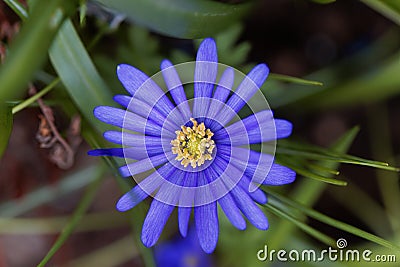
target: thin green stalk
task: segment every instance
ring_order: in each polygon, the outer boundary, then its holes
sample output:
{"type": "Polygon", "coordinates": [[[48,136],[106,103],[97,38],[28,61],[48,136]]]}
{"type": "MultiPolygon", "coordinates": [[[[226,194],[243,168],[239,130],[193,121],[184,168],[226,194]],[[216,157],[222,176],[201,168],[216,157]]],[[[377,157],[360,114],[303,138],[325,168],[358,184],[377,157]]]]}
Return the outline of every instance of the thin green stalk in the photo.
{"type": "Polygon", "coordinates": [[[58,78],[56,78],[48,85],[42,90],[36,94],[22,102],[16,106],[12,108],[12,114],[15,114],[20,111],[27,107],[49,92],[56,86],[57,86],[60,81],[60,79],[58,78]]]}
{"type": "Polygon", "coordinates": [[[315,219],[326,224],[336,228],[347,232],[365,239],[391,249],[395,250],[400,251],[400,246],[392,243],[384,239],[353,226],[334,219],[314,210],[299,203],[283,196],[267,188],[265,188],[266,193],[275,198],[279,201],[281,201],[294,208],[299,210],[304,213],[310,217],[315,219]]]}
{"type": "Polygon", "coordinates": [[[62,231],[54,244],[43,259],[37,266],[41,267],[45,266],[54,255],[62,246],[73,232],[86,211],[89,207],[93,200],[96,194],[97,190],[101,184],[103,176],[104,175],[100,175],[88,188],[78,206],[74,212],[70,220],[67,224],[62,231]]]}
{"type": "Polygon", "coordinates": [[[13,0],[4,0],[5,3],[20,17],[23,21],[27,19],[28,18],[28,14],[27,12],[20,2],[13,0]]]}
{"type": "Polygon", "coordinates": [[[323,84],[322,82],[309,80],[304,79],[290,76],[281,74],[271,73],[269,74],[269,78],[275,80],[285,82],[293,83],[302,85],[306,85],[323,86],[323,84]]]}
{"type": "Polygon", "coordinates": [[[270,201],[268,204],[264,205],[265,208],[276,215],[277,216],[288,221],[292,223],[298,227],[306,233],[314,237],[318,240],[330,246],[334,246],[335,242],[335,240],[319,231],[309,226],[303,222],[284,212],[279,209],[275,206],[273,202],[270,201]]]}

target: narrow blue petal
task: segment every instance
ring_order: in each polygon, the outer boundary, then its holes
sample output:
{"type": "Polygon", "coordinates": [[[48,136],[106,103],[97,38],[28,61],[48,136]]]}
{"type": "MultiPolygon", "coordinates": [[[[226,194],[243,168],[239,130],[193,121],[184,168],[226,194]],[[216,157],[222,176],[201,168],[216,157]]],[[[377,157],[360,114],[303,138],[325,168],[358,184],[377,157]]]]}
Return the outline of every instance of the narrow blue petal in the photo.
{"type": "Polygon", "coordinates": [[[169,147],[170,140],[164,139],[159,137],[149,136],[142,135],[119,131],[106,131],[103,135],[105,139],[111,142],[122,145],[127,146],[131,146],[143,148],[149,148],[151,147],[162,148],[162,146],[169,147]]]}
{"type": "MultiPolygon", "coordinates": [[[[270,171],[272,164],[273,166],[274,157],[271,155],[247,149],[247,148],[234,147],[230,147],[219,145],[217,147],[219,152],[219,156],[224,160],[228,162],[234,166],[242,172],[246,176],[252,180],[250,186],[256,184],[262,184],[265,180],[267,175],[270,171]]],[[[250,191],[253,192],[252,188],[246,188],[246,191],[250,191]]]]}
{"type": "Polygon", "coordinates": [[[172,120],[167,120],[167,117],[159,112],[157,109],[152,107],[146,103],[136,98],[131,97],[123,95],[114,95],[114,101],[121,105],[133,113],[142,117],[148,119],[157,124],[164,127],[171,132],[175,132],[174,131],[181,126],[177,124],[172,120]]]}
{"type": "Polygon", "coordinates": [[[215,140],[218,140],[218,144],[228,144],[234,146],[239,146],[258,143],[271,141],[277,138],[276,134],[274,121],[272,113],[270,110],[264,110],[257,113],[251,115],[220,130],[216,132],[214,136],[215,140]]]}
{"type": "Polygon", "coordinates": [[[193,208],[187,207],[178,207],[178,218],[179,230],[183,238],[187,236],[189,222],[192,209],[193,208]]]}
{"type": "Polygon", "coordinates": [[[291,135],[293,126],[292,127],[292,123],[286,120],[279,119],[275,119],[276,135],[277,139],[284,138],[285,138],[291,135]]]}
{"type": "Polygon", "coordinates": [[[126,108],[128,107],[130,102],[132,98],[132,97],[125,95],[115,95],[113,98],[114,101],[122,106],[126,108]]]}
{"type": "MultiPolygon", "coordinates": [[[[219,82],[215,90],[213,97],[210,101],[210,106],[206,116],[208,118],[215,118],[222,108],[224,107],[226,99],[227,99],[231,91],[232,85],[233,87],[234,77],[234,73],[233,69],[229,67],[224,72],[221,77],[219,82]]],[[[206,119],[204,124],[208,125],[212,123],[211,119],[206,119]]]]}
{"type": "Polygon", "coordinates": [[[212,96],[212,94],[217,75],[218,69],[218,63],[217,49],[215,41],[211,38],[207,38],[201,43],[197,53],[196,62],[195,72],[194,77],[194,94],[193,115],[195,118],[200,117],[205,117],[206,114],[209,107],[209,100],[212,96]]]}
{"type": "Polygon", "coordinates": [[[88,151],[88,155],[93,156],[111,156],[120,157],[124,157],[123,149],[121,148],[111,148],[107,149],[96,149],[88,151]]]}
{"type": "Polygon", "coordinates": [[[135,187],[130,191],[123,195],[120,199],[117,204],[117,209],[120,211],[126,211],[134,207],[148,195],[152,194],[154,192],[159,188],[165,183],[165,177],[168,177],[175,172],[176,168],[171,164],[165,164],[156,171],[151,174],[143,180],[135,187]]]}
{"type": "Polygon", "coordinates": [[[296,172],[289,168],[281,165],[277,164],[274,163],[271,168],[271,169],[263,183],[263,184],[268,185],[281,185],[288,184],[294,182],[294,181],[296,177],[296,172]]]}
{"type": "Polygon", "coordinates": [[[104,122],[118,127],[137,132],[150,135],[156,136],[160,136],[162,128],[158,125],[144,118],[133,113],[122,110],[117,108],[104,106],[99,106],[94,109],[94,113],[95,117],[104,122]]]}
{"type": "Polygon", "coordinates": [[[168,60],[163,60],[161,64],[161,68],[163,77],[169,91],[176,105],[179,106],[179,109],[185,120],[188,121],[192,115],[182,83],[178,74],[173,64],[168,60]]]}
{"type": "Polygon", "coordinates": [[[223,197],[218,200],[218,202],[232,225],[234,225],[237,229],[242,230],[246,229],[246,222],[242,215],[241,215],[240,211],[232,197],[229,193],[223,197]]]}
{"type": "Polygon", "coordinates": [[[125,64],[119,64],[117,68],[117,74],[118,78],[124,87],[132,96],[136,93],[137,89],[141,87],[144,82],[149,78],[146,74],[132,66],[125,64]]]}
{"type": "MultiPolygon", "coordinates": [[[[189,192],[184,190],[183,190],[181,194],[180,195],[180,201],[178,209],[178,220],[179,230],[182,236],[186,237],[188,231],[188,227],[191,213],[192,209],[192,205],[188,205],[194,202],[194,196],[188,196],[189,192]]],[[[186,173],[186,174],[182,183],[182,186],[186,188],[193,187],[197,186],[197,173],[186,173]]]]}
{"type": "Polygon", "coordinates": [[[156,156],[161,154],[164,153],[162,147],[131,147],[127,148],[116,148],[100,149],[96,149],[89,151],[88,150],[88,155],[93,156],[111,156],[136,160],[142,160],[146,158],[156,156]]]}
{"type": "Polygon", "coordinates": [[[174,107],[167,97],[162,89],[150,78],[146,74],[130,65],[122,64],[117,67],[117,74],[119,79],[125,88],[131,95],[140,100],[147,103],[149,106],[154,107],[162,114],[166,117],[170,114],[174,107]]]}
{"type": "Polygon", "coordinates": [[[168,155],[163,153],[158,155],[146,158],[143,159],[136,162],[131,163],[127,165],[123,166],[119,168],[119,171],[122,177],[127,177],[147,171],[167,162],[168,162],[168,157],[172,157],[172,153],[168,151],[168,155]]]}
{"type": "Polygon", "coordinates": [[[238,186],[235,186],[230,193],[232,195],[240,209],[247,218],[255,227],[259,229],[264,230],[268,229],[269,226],[268,221],[265,215],[253,201],[245,191],[238,186]]]}
{"type": "MultiPolygon", "coordinates": [[[[219,186],[215,186],[211,190],[214,195],[214,199],[218,199],[219,204],[229,220],[237,229],[244,230],[246,227],[246,223],[234,201],[230,195],[225,193],[229,191],[229,188],[222,182],[219,186]],[[225,194],[221,198],[219,194],[222,190],[225,194]]],[[[216,163],[218,166],[208,168],[204,170],[205,176],[204,175],[205,180],[200,182],[205,183],[211,183],[216,178],[221,176],[225,168],[220,166],[217,161],[216,163]]],[[[220,177],[226,181],[227,177],[220,177]]]]}
{"type": "Polygon", "coordinates": [[[269,72],[268,67],[264,64],[260,64],[255,66],[243,80],[234,93],[228,100],[227,103],[228,108],[222,110],[222,111],[216,119],[223,126],[231,120],[239,110],[240,111],[243,107],[251,98],[262,85],[268,76],[269,72]]]}
{"type": "Polygon", "coordinates": [[[175,207],[158,201],[154,199],[151,205],[144,222],[143,225],[141,239],[143,243],[146,247],[150,247],[156,244],[168,219],[170,216],[174,208],[175,207]]]}
{"type": "Polygon", "coordinates": [[[195,223],[198,236],[200,244],[203,250],[207,253],[212,253],[215,249],[217,244],[218,238],[219,226],[217,210],[217,206],[215,202],[206,205],[200,206],[194,208],[195,223]]]}
{"type": "Polygon", "coordinates": [[[266,204],[267,202],[267,197],[263,191],[261,189],[257,188],[252,192],[249,192],[250,184],[250,178],[245,175],[243,175],[238,185],[246,192],[248,193],[253,200],[261,204],[266,204]]]}
{"type": "Polygon", "coordinates": [[[148,194],[142,190],[140,186],[137,185],[132,189],[128,192],[123,195],[118,201],[116,205],[117,210],[122,212],[133,208],[134,207],[146,198],[147,198],[148,194]]]}

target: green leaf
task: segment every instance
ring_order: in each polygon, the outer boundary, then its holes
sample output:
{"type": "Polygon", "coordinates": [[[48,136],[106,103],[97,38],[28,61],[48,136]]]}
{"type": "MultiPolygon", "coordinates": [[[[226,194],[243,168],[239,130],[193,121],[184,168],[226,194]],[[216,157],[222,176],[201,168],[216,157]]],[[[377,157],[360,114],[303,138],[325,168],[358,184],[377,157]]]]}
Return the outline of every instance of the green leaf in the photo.
{"type": "Polygon", "coordinates": [[[60,26],[64,20],[74,9],[74,1],[67,1],[57,0],[51,1],[39,0],[31,12],[28,19],[24,22],[21,31],[13,42],[9,52],[4,63],[0,68],[0,79],[1,83],[0,98],[0,102],[19,96],[24,91],[35,72],[39,69],[46,58],[48,50],[60,26]]]}
{"type": "Polygon", "coordinates": [[[136,23],[159,33],[179,38],[186,38],[191,39],[208,37],[217,33],[225,29],[235,22],[242,18],[249,10],[252,5],[251,3],[235,4],[228,4],[214,1],[204,0],[194,0],[190,1],[184,0],[137,0],[133,1],[117,0],[95,0],[105,6],[116,10],[125,14],[136,23]]]}
{"type": "Polygon", "coordinates": [[[4,105],[0,106],[0,127],[1,131],[0,138],[0,157],[2,156],[8,144],[9,138],[11,134],[13,123],[13,118],[11,110],[8,106],[4,105]]]}
{"type": "Polygon", "coordinates": [[[97,71],[82,43],[71,22],[67,20],[60,30],[49,52],[51,61],[67,91],[83,116],[98,130],[102,132],[106,130],[106,125],[94,119],[93,110],[97,105],[113,105],[111,93],[97,71]]]}
{"type": "Polygon", "coordinates": [[[362,0],[365,4],[369,6],[373,9],[390,19],[394,22],[400,25],[400,1],[396,0],[362,0]]]}

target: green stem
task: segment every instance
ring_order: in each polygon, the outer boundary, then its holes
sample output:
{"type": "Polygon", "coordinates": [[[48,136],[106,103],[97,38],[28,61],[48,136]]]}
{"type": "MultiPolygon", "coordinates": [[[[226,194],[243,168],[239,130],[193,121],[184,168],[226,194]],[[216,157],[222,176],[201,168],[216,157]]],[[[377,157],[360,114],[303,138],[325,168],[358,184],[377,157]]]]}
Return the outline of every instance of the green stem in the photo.
{"type": "Polygon", "coordinates": [[[20,111],[27,107],[49,92],[50,91],[56,86],[57,86],[60,81],[60,79],[58,78],[56,78],[48,85],[42,90],[36,94],[22,102],[16,106],[12,108],[12,114],[15,114],[20,111]]]}

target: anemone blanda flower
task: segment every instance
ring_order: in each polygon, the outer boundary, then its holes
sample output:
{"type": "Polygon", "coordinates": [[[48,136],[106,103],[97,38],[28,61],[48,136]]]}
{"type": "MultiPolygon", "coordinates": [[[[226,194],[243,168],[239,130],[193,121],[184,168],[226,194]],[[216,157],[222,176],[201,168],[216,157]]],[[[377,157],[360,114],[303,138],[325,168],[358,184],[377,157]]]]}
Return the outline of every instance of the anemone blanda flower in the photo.
{"type": "MultiPolygon", "coordinates": [[[[180,232],[183,237],[187,235],[191,212],[194,208],[194,222],[201,247],[207,253],[213,252],[217,244],[219,229],[217,204],[219,204],[226,216],[235,227],[241,230],[246,229],[246,222],[242,214],[257,228],[265,231],[268,227],[267,219],[256,203],[263,204],[267,202],[266,196],[257,186],[261,184],[268,185],[281,185],[293,182],[295,178],[295,172],[288,168],[274,163],[274,155],[253,150],[250,145],[268,143],[289,136],[292,130],[291,122],[274,118],[266,102],[266,108],[242,119],[237,115],[245,105],[251,108],[251,100],[269,75],[269,68],[264,64],[258,64],[240,82],[234,90],[234,82],[238,75],[232,68],[224,66],[218,82],[216,81],[221,66],[218,62],[216,45],[214,39],[208,38],[201,43],[193,69],[194,98],[189,102],[176,66],[166,59],[161,64],[161,73],[168,91],[163,91],[155,81],[139,70],[126,64],[119,65],[117,69],[118,78],[131,96],[117,95],[113,99],[127,110],[104,106],[97,107],[94,111],[95,117],[104,122],[121,128],[121,131],[108,131],[103,134],[106,140],[124,146],[120,148],[98,149],[89,152],[90,155],[123,157],[128,162],[118,170],[124,178],[133,176],[138,184],[130,191],[121,197],[116,206],[119,211],[125,211],[134,207],[150,195],[154,197],[143,225],[141,238],[144,245],[150,247],[156,243],[175,206],[178,210],[178,223],[180,232]],[[135,179],[141,175],[144,179],[135,179]]],[[[190,65],[185,65],[179,69],[188,70],[190,65]]]]}

